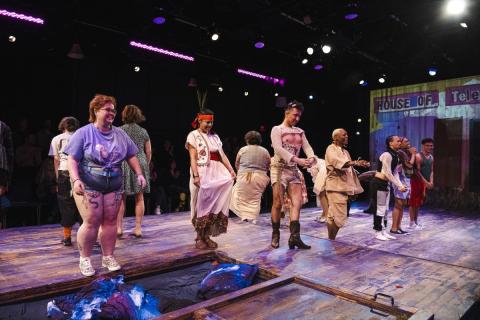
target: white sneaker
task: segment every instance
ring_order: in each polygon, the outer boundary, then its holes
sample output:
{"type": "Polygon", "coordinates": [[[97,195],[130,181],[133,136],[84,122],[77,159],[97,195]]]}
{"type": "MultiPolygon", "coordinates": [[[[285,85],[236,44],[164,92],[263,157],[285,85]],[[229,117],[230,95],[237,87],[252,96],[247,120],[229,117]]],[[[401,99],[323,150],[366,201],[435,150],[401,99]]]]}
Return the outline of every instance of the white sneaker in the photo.
{"type": "Polygon", "coordinates": [[[384,236],[384,235],[381,231],[377,231],[376,234],[375,238],[379,240],[385,241],[389,241],[390,239],[384,236]]]}
{"type": "Polygon", "coordinates": [[[95,270],[92,265],[89,257],[80,257],[79,267],[82,274],[82,275],[87,276],[91,276],[95,274],[95,270]]]}
{"type": "Polygon", "coordinates": [[[389,233],[385,230],[382,231],[383,236],[389,239],[394,240],[397,238],[389,234],[387,234],[389,233]]]}
{"type": "Polygon", "coordinates": [[[102,266],[108,268],[109,271],[116,271],[121,269],[121,267],[117,262],[113,256],[102,256],[102,266]]]}
{"type": "Polygon", "coordinates": [[[156,206],[154,213],[157,215],[161,215],[161,210],[160,206],[156,206]]]}

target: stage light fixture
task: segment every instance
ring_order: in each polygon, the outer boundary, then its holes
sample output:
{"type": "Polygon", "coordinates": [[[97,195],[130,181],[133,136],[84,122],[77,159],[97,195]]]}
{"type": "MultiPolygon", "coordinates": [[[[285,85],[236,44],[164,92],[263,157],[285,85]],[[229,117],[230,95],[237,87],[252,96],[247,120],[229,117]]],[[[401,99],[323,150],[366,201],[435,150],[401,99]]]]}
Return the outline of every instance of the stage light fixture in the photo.
{"type": "Polygon", "coordinates": [[[314,51],[313,47],[308,47],[306,50],[307,54],[309,55],[313,55],[314,51]]]}
{"type": "Polygon", "coordinates": [[[465,10],[467,5],[465,0],[450,0],[446,3],[445,10],[448,15],[459,15],[463,13],[464,13],[465,10]]]}
{"type": "Polygon", "coordinates": [[[318,64],[314,65],[313,69],[319,71],[317,70],[321,70],[325,67],[321,64],[318,64]]]}
{"type": "Polygon", "coordinates": [[[12,35],[11,34],[8,38],[8,41],[12,43],[16,41],[16,37],[12,35]]]}
{"type": "Polygon", "coordinates": [[[160,25],[160,24],[164,24],[166,21],[166,17],[164,16],[158,16],[152,19],[153,23],[160,25]]]}
{"type": "Polygon", "coordinates": [[[274,95],[275,97],[279,97],[277,96],[280,94],[276,93],[274,95]]]}
{"type": "Polygon", "coordinates": [[[138,66],[134,66],[134,72],[139,72],[141,70],[140,66],[136,65],[138,66]]]}
{"type": "Polygon", "coordinates": [[[360,119],[359,117],[357,120],[358,123],[361,123],[362,121],[361,117],[360,119]]]}
{"type": "Polygon", "coordinates": [[[248,90],[247,92],[246,90],[244,93],[244,96],[248,96],[249,94],[248,90]]]}
{"type": "Polygon", "coordinates": [[[345,20],[353,20],[359,17],[358,7],[358,3],[356,2],[350,2],[346,4],[346,9],[344,17],[345,20]]]}
{"type": "Polygon", "coordinates": [[[367,81],[362,79],[362,80],[359,81],[359,85],[363,86],[364,87],[368,86],[368,82],[367,81]]]}
{"type": "Polygon", "coordinates": [[[434,67],[430,67],[428,70],[428,74],[431,76],[435,76],[437,74],[438,70],[438,69],[434,67]]]}
{"type": "Polygon", "coordinates": [[[356,135],[360,135],[360,132],[358,131],[356,131],[356,135]]]}
{"type": "Polygon", "coordinates": [[[193,57],[176,52],[156,47],[142,43],[134,41],[130,41],[130,45],[139,48],[146,50],[151,51],[165,55],[176,58],[186,60],[191,62],[195,61],[194,57],[193,57]]]}
{"type": "Polygon", "coordinates": [[[308,63],[308,59],[306,58],[304,58],[301,63],[303,64],[307,64],[308,63]]]}
{"type": "Polygon", "coordinates": [[[6,16],[12,18],[21,20],[35,23],[40,24],[44,24],[44,20],[40,18],[26,15],[21,13],[17,13],[15,12],[2,9],[0,9],[0,15],[6,16]]]}
{"type": "Polygon", "coordinates": [[[211,39],[212,41],[216,41],[218,40],[220,36],[219,33],[215,32],[211,35],[211,39]]]}
{"type": "Polygon", "coordinates": [[[308,96],[309,100],[313,100],[314,98],[314,96],[312,95],[310,95],[308,96]]]}
{"type": "Polygon", "coordinates": [[[461,27],[467,29],[465,28],[469,28],[468,27],[467,23],[463,22],[461,22],[460,25],[461,27]]]}
{"type": "Polygon", "coordinates": [[[384,84],[386,80],[384,76],[380,76],[382,77],[379,77],[378,82],[383,84],[383,82],[384,84]]]}
{"type": "Polygon", "coordinates": [[[321,48],[323,53],[328,54],[331,52],[332,48],[330,45],[326,44],[323,44],[321,48]]]}
{"type": "Polygon", "coordinates": [[[265,75],[239,68],[237,71],[238,73],[249,76],[254,77],[267,81],[272,82],[274,85],[279,84],[280,86],[284,86],[285,82],[285,79],[280,79],[265,75]]]}
{"type": "Polygon", "coordinates": [[[220,92],[223,92],[223,87],[219,86],[217,90],[220,92]]]}

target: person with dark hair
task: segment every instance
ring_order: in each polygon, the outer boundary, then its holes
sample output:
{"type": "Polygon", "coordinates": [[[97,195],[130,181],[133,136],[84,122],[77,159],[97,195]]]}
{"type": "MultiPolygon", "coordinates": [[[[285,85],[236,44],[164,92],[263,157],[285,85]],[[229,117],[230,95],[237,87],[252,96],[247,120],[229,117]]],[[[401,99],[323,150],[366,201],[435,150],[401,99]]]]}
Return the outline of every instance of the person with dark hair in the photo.
{"type": "Polygon", "coordinates": [[[227,231],[230,199],[231,195],[231,191],[236,174],[222,148],[222,142],[217,134],[212,131],[214,116],[214,112],[208,109],[203,109],[197,115],[192,124],[194,130],[189,133],[186,140],[185,147],[188,150],[190,158],[190,188],[191,204],[190,206],[192,223],[197,234],[195,247],[199,249],[214,249],[218,247],[218,244],[209,238],[217,236],[227,231]]]}
{"type": "Polygon", "coordinates": [[[273,127],[271,133],[272,146],[274,150],[274,156],[271,163],[271,181],[273,192],[273,197],[271,217],[272,225],[272,239],[271,244],[272,248],[278,248],[280,244],[280,222],[282,206],[284,203],[284,195],[286,190],[291,202],[289,213],[290,217],[290,237],[288,243],[290,249],[297,247],[300,249],[310,249],[311,247],[303,242],[300,236],[300,209],[303,204],[302,187],[302,182],[303,176],[298,166],[307,168],[312,166],[315,162],[315,157],[314,152],[307,139],[304,130],[296,126],[300,120],[304,109],[303,104],[295,100],[287,105],[284,112],[284,119],[282,124],[273,127]],[[299,158],[301,148],[308,158],[299,158]]]}
{"type": "Polygon", "coordinates": [[[413,173],[413,169],[416,153],[416,148],[411,146],[407,137],[400,137],[401,144],[398,153],[400,164],[397,168],[400,181],[408,188],[405,192],[401,192],[397,186],[393,184],[394,195],[395,201],[392,213],[392,226],[389,233],[396,234],[407,234],[407,232],[401,229],[401,224],[403,216],[403,210],[409,199],[411,190],[410,185],[410,179],[413,173]]]}
{"type": "Polygon", "coordinates": [[[135,230],[130,234],[136,238],[142,237],[142,223],[145,210],[144,193],[150,193],[150,173],[149,166],[152,156],[151,142],[147,131],[138,124],[146,120],[140,108],[134,105],[126,105],[122,112],[122,120],[124,124],[121,127],[134,142],[139,150],[135,157],[137,157],[143,174],[146,180],[146,185],[143,189],[138,186],[135,173],[125,160],[122,164],[124,192],[117,219],[117,237],[123,236],[123,219],[126,208],[126,196],[135,195],[135,230]]]}
{"type": "Polygon", "coordinates": [[[137,158],[138,149],[135,144],[123,130],[112,125],[116,114],[116,98],[109,96],[97,94],[91,101],[89,107],[89,124],[78,129],[70,139],[69,143],[64,151],[68,156],[67,162],[75,201],[84,221],[77,232],[77,241],[80,254],[80,271],[85,276],[91,276],[95,274],[90,258],[93,246],[100,228],[99,236],[102,250],[102,266],[113,272],[122,268],[113,256],[116,239],[117,217],[123,193],[123,184],[122,163],[125,159],[137,175],[137,182],[142,189],[147,185],[137,158]]]}
{"type": "Polygon", "coordinates": [[[329,239],[335,240],[338,232],[347,222],[349,207],[349,199],[364,191],[353,167],[369,167],[369,162],[362,160],[358,160],[352,161],[349,153],[346,149],[348,142],[348,134],[345,129],[339,128],[332,131],[332,138],[333,142],[327,148],[325,154],[325,162],[327,173],[325,184],[325,189],[327,194],[328,206],[327,227],[329,239]]]}
{"type": "Polygon", "coordinates": [[[270,180],[267,174],[270,166],[270,154],[265,148],[261,146],[262,140],[260,133],[256,131],[248,131],[244,138],[247,145],[241,148],[238,152],[236,157],[235,166],[237,170],[237,179],[232,191],[232,196],[230,204],[230,210],[240,217],[244,221],[252,220],[255,224],[261,210],[260,209],[261,197],[270,180]]]}
{"type": "Polygon", "coordinates": [[[422,147],[421,152],[415,155],[415,159],[414,172],[411,179],[411,196],[409,204],[410,205],[409,212],[410,219],[409,228],[411,229],[422,230],[424,226],[418,223],[418,217],[419,207],[424,203],[426,196],[426,189],[433,189],[434,184],[433,157],[434,140],[430,138],[426,138],[421,141],[422,147]]]}
{"type": "Polygon", "coordinates": [[[386,151],[381,154],[378,161],[377,171],[370,183],[372,202],[376,208],[376,211],[374,215],[373,228],[376,231],[375,238],[383,241],[396,239],[395,237],[387,233],[385,229],[387,226],[387,215],[389,208],[390,191],[391,189],[390,185],[393,183],[400,192],[406,192],[407,188],[399,179],[397,167],[400,163],[397,151],[398,151],[401,145],[400,138],[393,135],[386,138],[386,151]]]}
{"type": "Polygon", "coordinates": [[[73,117],[63,117],[58,126],[58,130],[62,133],[54,137],[51,141],[49,155],[54,158],[54,169],[57,182],[57,200],[61,218],[61,224],[63,228],[63,237],[62,242],[64,246],[72,246],[71,233],[72,235],[72,227],[77,221],[81,223],[81,218],[74,201],[70,182],[70,178],[67,166],[67,156],[64,151],[68,144],[71,137],[79,127],[79,121],[73,117]]]}

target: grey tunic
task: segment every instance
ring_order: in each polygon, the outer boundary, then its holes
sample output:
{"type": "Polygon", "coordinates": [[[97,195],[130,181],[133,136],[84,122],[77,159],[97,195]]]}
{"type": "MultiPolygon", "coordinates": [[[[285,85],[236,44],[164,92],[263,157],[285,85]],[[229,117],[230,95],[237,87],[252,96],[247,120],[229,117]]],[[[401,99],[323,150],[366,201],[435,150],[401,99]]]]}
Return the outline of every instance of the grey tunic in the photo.
{"type": "Polygon", "coordinates": [[[150,191],[150,172],[145,152],[145,142],[150,140],[149,136],[146,130],[137,124],[133,123],[129,124],[126,124],[121,127],[134,142],[140,151],[136,155],[139,161],[140,166],[147,183],[145,188],[141,190],[137,183],[137,179],[135,174],[126,161],[123,162],[122,165],[124,180],[124,187],[126,195],[132,195],[140,192],[149,193],[150,191]]]}

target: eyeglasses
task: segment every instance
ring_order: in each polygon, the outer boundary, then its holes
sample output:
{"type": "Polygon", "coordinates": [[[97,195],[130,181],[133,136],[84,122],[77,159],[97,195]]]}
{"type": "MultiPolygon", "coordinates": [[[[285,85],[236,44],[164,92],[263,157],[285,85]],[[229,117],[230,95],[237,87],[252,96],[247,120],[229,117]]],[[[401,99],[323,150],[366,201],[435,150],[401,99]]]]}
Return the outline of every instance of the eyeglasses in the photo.
{"type": "Polygon", "coordinates": [[[116,114],[117,112],[117,110],[113,108],[100,108],[100,110],[101,110],[112,113],[116,114]]]}

